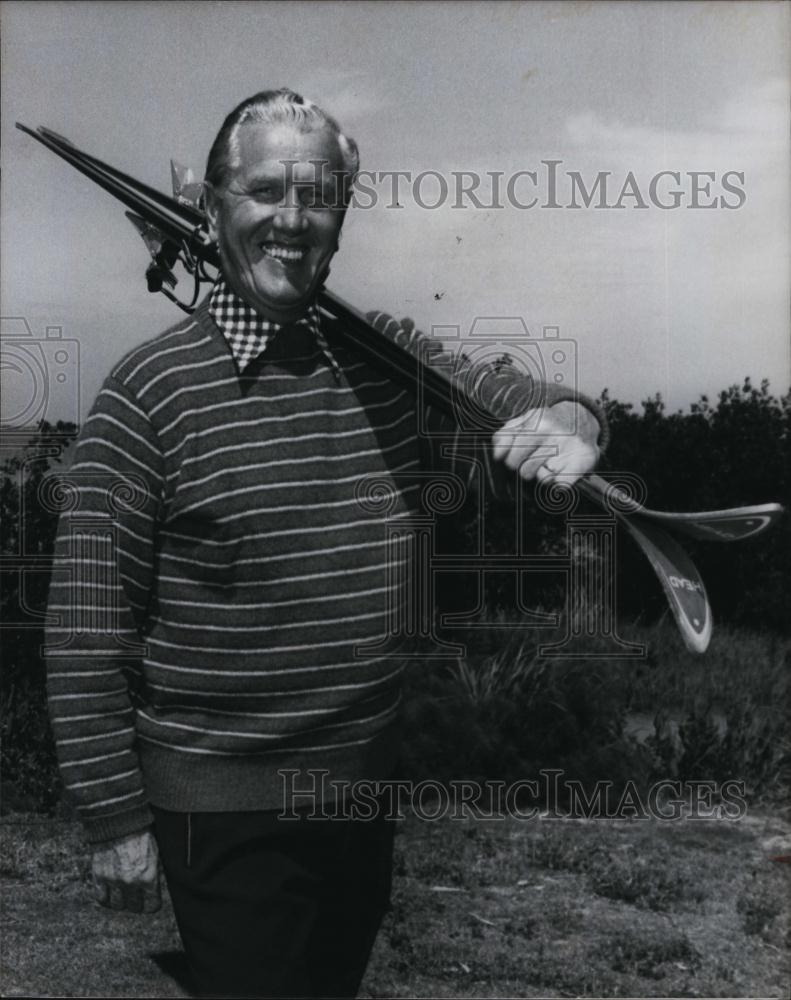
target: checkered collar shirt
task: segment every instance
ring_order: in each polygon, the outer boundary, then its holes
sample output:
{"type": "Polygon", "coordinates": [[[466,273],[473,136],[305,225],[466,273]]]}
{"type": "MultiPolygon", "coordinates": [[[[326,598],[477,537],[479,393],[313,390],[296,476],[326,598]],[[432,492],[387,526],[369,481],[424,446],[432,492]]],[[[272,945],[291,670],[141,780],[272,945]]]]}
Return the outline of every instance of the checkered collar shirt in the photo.
{"type": "MultiPolygon", "coordinates": [[[[265,319],[235,293],[220,275],[212,290],[209,302],[209,313],[223,334],[237,363],[240,374],[258,357],[264,352],[273,338],[285,325],[265,319]]],[[[321,352],[334,374],[336,381],[340,382],[340,369],[321,331],[319,313],[315,304],[310,306],[303,316],[292,325],[304,326],[311,332],[321,352]]]]}

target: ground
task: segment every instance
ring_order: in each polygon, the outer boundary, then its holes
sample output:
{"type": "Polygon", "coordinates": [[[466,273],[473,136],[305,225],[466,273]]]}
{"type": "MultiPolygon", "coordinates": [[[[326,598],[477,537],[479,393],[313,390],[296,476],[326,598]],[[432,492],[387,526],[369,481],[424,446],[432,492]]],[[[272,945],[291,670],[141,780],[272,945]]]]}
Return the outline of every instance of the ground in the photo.
{"type": "MultiPolygon", "coordinates": [[[[740,820],[573,820],[565,819],[428,821],[409,816],[398,825],[393,905],[380,934],[361,992],[362,997],[543,997],[567,996],[698,997],[789,997],[789,939],[791,823],[774,809],[771,814],[749,810],[740,820]]],[[[112,913],[93,904],[87,879],[88,858],[74,822],[13,813],[2,820],[2,996],[53,997],[176,997],[188,995],[178,982],[181,970],[178,938],[169,902],[154,917],[112,913]]]]}

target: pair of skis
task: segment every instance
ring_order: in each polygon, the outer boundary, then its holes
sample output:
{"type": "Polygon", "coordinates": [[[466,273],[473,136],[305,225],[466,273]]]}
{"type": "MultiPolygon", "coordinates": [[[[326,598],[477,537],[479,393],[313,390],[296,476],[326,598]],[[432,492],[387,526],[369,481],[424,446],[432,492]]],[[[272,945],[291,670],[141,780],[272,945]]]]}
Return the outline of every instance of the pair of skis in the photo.
{"type": "Polygon", "coordinates": [[[773,503],[694,513],[662,512],[646,508],[616,486],[594,474],[578,480],[577,487],[586,496],[610,511],[625,528],[648,558],[661,584],[687,648],[701,654],[707,649],[712,633],[712,615],[704,583],[693,561],[675,538],[668,534],[667,528],[700,540],[730,542],[754,537],[772,525],[785,511],[781,504],[773,503]]]}
{"type": "MultiPolygon", "coordinates": [[[[646,508],[626,491],[596,475],[588,475],[577,480],[576,487],[583,495],[605,509],[624,527],[648,559],[658,578],[687,648],[696,653],[706,652],[712,633],[712,614],[703,579],[692,560],[669,530],[700,540],[730,542],[754,537],[769,528],[785,512],[782,505],[774,503],[692,513],[663,512],[646,508]]],[[[321,309],[328,318],[337,320],[337,333],[367,357],[412,388],[419,382],[423,399],[454,417],[466,387],[461,383],[452,381],[383,334],[388,318],[385,314],[371,315],[372,323],[350,305],[337,297],[322,292],[321,309]]],[[[480,408],[480,403],[467,400],[470,409],[480,408]]],[[[497,422],[495,416],[488,414],[493,425],[497,422]]]]}
{"type": "MultiPolygon", "coordinates": [[[[174,197],[167,196],[75,147],[70,141],[45,128],[33,130],[17,122],[17,127],[50,149],[131,209],[126,213],[147,246],[151,259],[146,275],[149,291],[160,291],[187,312],[194,310],[202,283],[214,281],[205,267],[219,265],[216,247],[209,240],[199,196],[201,186],[173,162],[174,197]],[[194,279],[192,301],[182,302],[172,291],[178,283],[172,269],[178,261],[194,279]]],[[[698,539],[727,542],[750,538],[769,528],[785,510],[776,503],[697,513],[671,513],[647,509],[622,489],[593,474],[577,480],[577,489],[615,516],[647,556],[658,577],[687,647],[697,653],[705,652],[712,634],[712,618],[705,587],[697,568],[677,540],[669,534],[667,528],[698,539]]],[[[402,347],[348,303],[323,289],[317,298],[321,312],[333,321],[336,337],[357,350],[365,359],[413,389],[419,384],[423,400],[453,415],[464,387],[402,347]]]]}

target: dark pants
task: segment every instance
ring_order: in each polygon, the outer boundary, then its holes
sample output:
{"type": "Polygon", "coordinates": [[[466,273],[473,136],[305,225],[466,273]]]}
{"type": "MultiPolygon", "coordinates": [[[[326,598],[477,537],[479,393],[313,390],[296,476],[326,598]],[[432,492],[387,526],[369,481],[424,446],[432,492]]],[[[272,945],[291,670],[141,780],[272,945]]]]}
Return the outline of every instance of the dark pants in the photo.
{"type": "Polygon", "coordinates": [[[278,820],[275,813],[176,813],[155,808],[155,832],[179,930],[199,997],[355,997],[390,896],[394,822],[381,816],[374,820],[278,820]]]}

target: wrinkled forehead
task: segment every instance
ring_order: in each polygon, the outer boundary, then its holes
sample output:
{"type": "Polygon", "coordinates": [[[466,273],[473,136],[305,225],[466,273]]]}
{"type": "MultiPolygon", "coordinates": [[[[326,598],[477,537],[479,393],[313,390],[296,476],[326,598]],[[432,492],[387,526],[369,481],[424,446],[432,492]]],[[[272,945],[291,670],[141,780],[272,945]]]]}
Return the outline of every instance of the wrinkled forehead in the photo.
{"type": "Polygon", "coordinates": [[[305,131],[286,123],[269,124],[257,122],[248,122],[239,127],[236,138],[236,154],[233,159],[236,168],[233,173],[241,177],[268,175],[283,175],[287,172],[295,177],[314,178],[318,172],[327,174],[344,169],[343,157],[335,134],[326,126],[305,131]]]}

